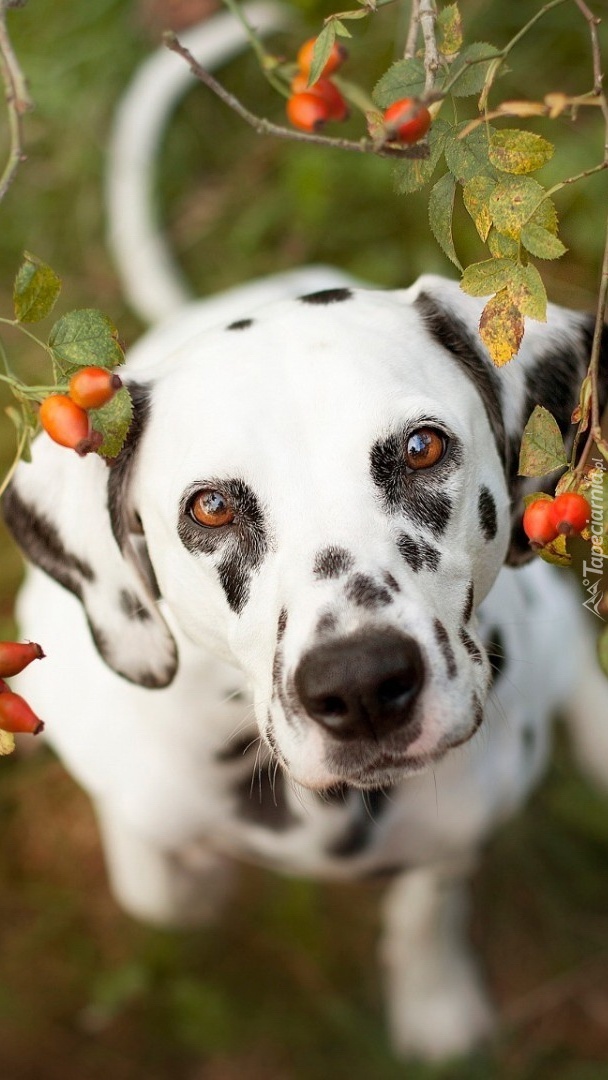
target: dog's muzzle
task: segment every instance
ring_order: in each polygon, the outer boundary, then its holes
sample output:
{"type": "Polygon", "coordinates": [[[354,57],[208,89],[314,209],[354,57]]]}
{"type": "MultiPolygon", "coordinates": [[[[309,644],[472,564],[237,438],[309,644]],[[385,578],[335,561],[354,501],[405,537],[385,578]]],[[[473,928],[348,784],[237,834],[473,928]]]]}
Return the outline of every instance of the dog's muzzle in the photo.
{"type": "Polygon", "coordinates": [[[344,740],[367,739],[379,740],[398,731],[405,734],[408,727],[412,727],[412,737],[416,736],[418,726],[414,721],[415,705],[424,683],[425,673],[420,649],[414,638],[389,630],[371,633],[363,631],[313,648],[302,659],[295,673],[295,688],[300,701],[307,714],[336,739],[344,740]]]}

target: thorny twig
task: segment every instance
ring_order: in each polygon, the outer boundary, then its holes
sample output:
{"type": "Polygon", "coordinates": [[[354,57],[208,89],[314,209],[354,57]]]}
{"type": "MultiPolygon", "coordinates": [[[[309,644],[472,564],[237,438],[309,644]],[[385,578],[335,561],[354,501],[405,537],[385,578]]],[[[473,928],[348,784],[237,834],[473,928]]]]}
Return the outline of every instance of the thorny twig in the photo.
{"type": "Polygon", "coordinates": [[[0,71],[4,85],[7,107],[10,145],[7,163],[0,177],[0,201],[5,196],[20,164],[25,158],[23,150],[22,125],[23,114],[33,105],[28,93],[26,81],[13,50],[6,24],[6,12],[8,8],[23,5],[12,0],[0,0],[0,71]]]}

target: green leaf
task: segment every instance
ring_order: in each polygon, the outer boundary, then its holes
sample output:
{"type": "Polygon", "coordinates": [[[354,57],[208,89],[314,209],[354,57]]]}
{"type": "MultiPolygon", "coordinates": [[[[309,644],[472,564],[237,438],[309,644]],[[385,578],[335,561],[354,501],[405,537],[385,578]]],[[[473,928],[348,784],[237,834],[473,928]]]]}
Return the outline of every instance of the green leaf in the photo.
{"type": "Polygon", "coordinates": [[[123,387],[108,403],[101,408],[89,411],[92,427],[103,434],[104,440],[97,453],[109,458],[113,458],[117,456],[122,448],[133,417],[133,408],[131,398],[127,388],[123,387]]]}
{"type": "MultiPolygon", "coordinates": [[[[339,19],[333,19],[336,33],[339,37],[352,38],[352,35],[348,28],[339,19]]],[[[367,17],[368,13],[368,9],[353,12],[343,13],[343,18],[355,19],[367,17]]]]}
{"type": "Polygon", "coordinates": [[[94,309],[80,309],[68,313],[58,320],[51,329],[48,342],[54,360],[62,375],[67,377],[76,369],[81,366],[93,365],[111,369],[124,361],[123,351],[118,339],[117,331],[106,315],[94,309]]]}
{"type": "Polygon", "coordinates": [[[465,269],[461,282],[461,289],[470,295],[479,297],[495,293],[504,288],[512,281],[516,268],[515,264],[510,259],[492,259],[472,264],[465,269]]]}
{"type": "Polygon", "coordinates": [[[597,646],[599,663],[602,671],[608,676],[608,626],[603,629],[603,630],[598,639],[597,646]]]}
{"type": "Polygon", "coordinates": [[[512,260],[517,260],[519,256],[519,244],[517,241],[505,236],[498,232],[495,228],[491,228],[487,238],[488,247],[492,255],[496,258],[508,258],[512,260]]]}
{"type": "Polygon", "coordinates": [[[538,404],[534,409],[525,427],[520,450],[519,467],[519,475],[533,477],[542,476],[566,465],[567,457],[562,436],[556,420],[548,410],[538,404]]]}
{"type": "Polygon", "coordinates": [[[395,102],[405,97],[419,96],[423,91],[425,83],[425,73],[422,61],[415,59],[403,59],[394,63],[379,80],[373,90],[372,97],[375,104],[381,108],[386,108],[395,102]]]}
{"type": "Polygon", "coordinates": [[[515,268],[515,280],[510,286],[510,291],[513,298],[523,315],[541,322],[546,322],[547,296],[545,288],[537,268],[531,264],[524,266],[518,264],[515,268]]]}
{"type": "Polygon", "coordinates": [[[435,238],[447,256],[456,266],[461,271],[462,267],[455,250],[452,233],[452,221],[456,184],[454,177],[448,171],[432,188],[429,201],[429,221],[431,229],[435,238]]]}
{"type": "Polygon", "coordinates": [[[25,252],[23,261],[16,275],[13,292],[13,299],[15,318],[20,322],[37,322],[49,315],[53,308],[61,290],[61,281],[55,272],[47,265],[29,253],[25,252]]]}
{"type": "Polygon", "coordinates": [[[489,199],[497,183],[491,177],[483,175],[473,176],[463,187],[463,200],[467,211],[473,220],[480,238],[485,242],[491,229],[491,218],[488,207],[489,199]]]}
{"type": "Polygon", "coordinates": [[[445,138],[450,126],[438,117],[431,126],[428,137],[429,153],[428,158],[415,158],[403,159],[394,164],[393,175],[395,190],[400,194],[411,193],[420,189],[431,177],[438,163],[444,148],[445,138]]]}
{"type": "Polygon", "coordinates": [[[465,129],[466,123],[449,128],[449,133],[446,139],[445,155],[448,167],[458,181],[464,184],[476,176],[482,175],[497,179],[499,175],[489,160],[489,148],[488,135],[494,131],[489,125],[481,125],[462,138],[458,137],[460,132],[465,129]]]}
{"type": "Polygon", "coordinates": [[[507,129],[493,132],[490,144],[489,153],[490,160],[495,167],[503,172],[520,175],[535,171],[540,168],[550,160],[554,152],[554,146],[541,136],[529,131],[514,129],[507,129]]]}
{"type": "Polygon", "coordinates": [[[518,351],[524,332],[524,320],[520,310],[514,302],[508,289],[504,288],[498,292],[488,302],[483,309],[479,324],[479,332],[482,340],[496,366],[502,366],[511,360],[518,351]]]}
{"type": "Polygon", "coordinates": [[[496,187],[489,200],[489,209],[494,225],[499,232],[518,241],[522,227],[528,222],[539,207],[545,195],[545,189],[535,180],[529,177],[508,178],[500,182],[496,187]]]}
{"type": "Polygon", "coordinates": [[[491,62],[498,54],[498,50],[492,45],[482,42],[477,42],[465,47],[454,62],[450,76],[451,80],[459,72],[457,80],[450,90],[454,96],[463,97],[479,93],[483,88],[491,62]]]}
{"type": "Polygon", "coordinates": [[[521,230],[521,242],[530,253],[538,258],[545,259],[555,259],[561,257],[567,250],[564,244],[551,232],[542,226],[529,222],[521,230]]]}
{"type": "Polygon", "coordinates": [[[335,21],[331,20],[326,24],[317,37],[313,51],[312,60],[309,74],[308,85],[311,86],[318,80],[326,64],[335,41],[336,33],[335,21]]]}
{"type": "Polygon", "coordinates": [[[551,543],[539,549],[538,554],[543,560],[553,565],[570,566],[573,557],[568,553],[566,545],[566,537],[562,535],[558,535],[551,543]]]}
{"type": "Polygon", "coordinates": [[[443,8],[438,15],[436,21],[437,44],[439,52],[448,57],[452,57],[461,50],[463,40],[461,16],[457,3],[452,3],[443,8]]]}

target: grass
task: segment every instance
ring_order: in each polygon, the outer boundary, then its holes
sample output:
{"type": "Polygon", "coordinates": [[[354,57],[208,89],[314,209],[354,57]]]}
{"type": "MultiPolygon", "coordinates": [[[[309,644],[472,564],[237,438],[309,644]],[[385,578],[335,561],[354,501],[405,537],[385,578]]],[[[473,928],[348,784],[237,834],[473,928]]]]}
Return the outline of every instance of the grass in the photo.
{"type": "MultiPolygon", "coordinates": [[[[1,838],[0,843],[0,1074],[4,1080],[166,1080],[315,1080],[331,1076],[360,1080],[608,1080],[608,912],[605,903],[608,859],[608,800],[580,779],[561,739],[548,778],[526,812],[491,842],[474,885],[473,930],[503,1021],[500,1037],[486,1053],[438,1070],[394,1063],[388,1052],[381,1011],[379,974],[372,960],[378,928],[378,888],[324,886],[243,869],[238,896],[215,928],[182,936],[139,927],[117,910],[108,893],[91,807],[48,750],[0,765],[1,838]]],[[[175,247],[196,289],[203,293],[299,262],[326,260],[388,286],[405,284],[423,270],[449,271],[426,226],[426,193],[406,200],[391,194],[386,162],[327,155],[257,139],[218,103],[196,89],[184,102],[167,137],[158,179],[159,200],[175,247]]],[[[116,321],[125,340],[133,340],[140,327],[125,307],[104,241],[103,150],[116,99],[134,67],[152,46],[128,2],[38,0],[10,16],[16,46],[29,78],[37,110],[26,120],[28,158],[1,210],[0,313],[10,313],[11,280],[24,247],[50,262],[65,281],[59,310],[98,305],[116,321]]],[[[587,32],[564,7],[552,11],[540,38],[524,44],[504,85],[513,96],[540,94],[551,85],[588,86],[587,32]],[[541,72],[538,49],[548,62],[541,72]]],[[[560,204],[569,256],[543,269],[552,298],[579,306],[592,304],[602,237],[589,223],[602,215],[599,179],[566,192],[560,204]]],[[[573,133],[564,121],[551,130],[559,143],[555,162],[546,169],[547,180],[588,166],[600,150],[592,116],[573,133]]],[[[504,42],[525,22],[528,0],[483,5],[472,1],[462,6],[478,38],[504,42]]],[[[0,536],[0,637],[13,635],[12,604],[20,573],[20,558],[3,532],[0,536]]],[[[226,81],[260,112],[280,116],[281,111],[248,59],[227,69],[226,81]]],[[[363,33],[356,71],[371,84],[391,55],[389,27],[363,33]]],[[[13,336],[4,341],[13,361],[34,378],[40,361],[33,350],[13,336]]],[[[301,31],[282,44],[289,52],[318,22],[318,4],[300,4],[301,31]]],[[[474,237],[459,217],[456,243],[466,259],[482,257],[474,237]]],[[[13,434],[0,418],[0,462],[10,461],[13,434]]]]}

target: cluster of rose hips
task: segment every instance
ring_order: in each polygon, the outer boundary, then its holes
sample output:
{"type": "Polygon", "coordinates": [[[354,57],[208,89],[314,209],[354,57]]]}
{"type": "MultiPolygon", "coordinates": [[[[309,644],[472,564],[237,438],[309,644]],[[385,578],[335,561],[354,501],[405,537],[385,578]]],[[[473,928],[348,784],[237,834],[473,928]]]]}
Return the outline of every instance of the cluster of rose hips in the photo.
{"type": "Polygon", "coordinates": [[[581,533],[590,521],[591,513],[590,504],[584,496],[578,493],[562,493],[554,499],[538,499],[532,502],[526,507],[523,517],[523,528],[532,546],[537,548],[544,547],[556,539],[559,534],[567,536],[581,533]]]}
{"type": "Polygon", "coordinates": [[[18,674],[34,660],[43,658],[45,654],[39,644],[32,642],[23,643],[3,641],[0,645],[0,730],[12,733],[40,734],[45,725],[34,713],[23,697],[11,691],[4,679],[18,674]]]}
{"type": "MultiPolygon", "coordinates": [[[[340,90],[330,78],[346,60],[348,53],[342,44],[334,43],[320,75],[313,84],[309,85],[310,72],[317,38],[311,38],[302,45],[297,55],[298,72],[291,82],[292,93],[287,102],[287,115],[292,125],[307,132],[317,132],[329,121],[345,121],[349,115],[349,107],[340,90]]],[[[394,103],[385,110],[383,116],[385,135],[385,141],[394,141],[409,145],[419,141],[428,131],[432,121],[431,114],[424,104],[416,98],[404,98],[394,103]]]]}
{"type": "Polygon", "coordinates": [[[80,368],[70,379],[67,394],[61,393],[50,394],[42,401],[39,411],[39,417],[42,427],[56,443],[75,450],[81,456],[98,449],[103,440],[102,434],[92,428],[88,410],[100,408],[108,402],[122,386],[121,377],[105,368],[92,366],[80,368]]]}

